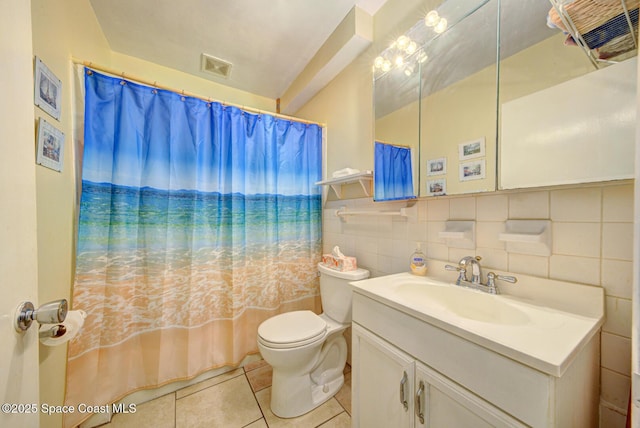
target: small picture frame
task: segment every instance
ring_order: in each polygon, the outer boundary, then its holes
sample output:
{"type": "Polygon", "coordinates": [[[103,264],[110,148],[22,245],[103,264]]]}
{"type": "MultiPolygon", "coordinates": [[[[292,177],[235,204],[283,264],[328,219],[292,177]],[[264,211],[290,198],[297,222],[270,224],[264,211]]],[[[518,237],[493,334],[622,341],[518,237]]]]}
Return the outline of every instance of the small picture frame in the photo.
{"type": "Polygon", "coordinates": [[[34,104],[57,120],[60,120],[61,110],[62,83],[38,57],[35,57],[34,90],[34,104]]]}
{"type": "Polygon", "coordinates": [[[486,164],[485,159],[481,159],[463,163],[460,164],[459,173],[459,177],[460,181],[468,181],[475,180],[484,179],[486,175],[486,164]]]}
{"type": "Polygon", "coordinates": [[[40,116],[38,124],[37,153],[36,163],[59,172],[62,171],[64,147],[64,134],[41,117],[40,116]]]}
{"type": "Polygon", "coordinates": [[[446,195],[446,178],[438,178],[440,179],[427,180],[427,189],[428,195],[433,196],[442,195],[446,195]]]}
{"type": "Polygon", "coordinates": [[[485,138],[483,137],[476,140],[470,141],[463,143],[459,143],[459,160],[466,160],[485,156],[485,138]]]}
{"type": "Polygon", "coordinates": [[[444,175],[447,173],[447,157],[442,157],[444,158],[440,158],[427,160],[427,176],[444,175]]]}

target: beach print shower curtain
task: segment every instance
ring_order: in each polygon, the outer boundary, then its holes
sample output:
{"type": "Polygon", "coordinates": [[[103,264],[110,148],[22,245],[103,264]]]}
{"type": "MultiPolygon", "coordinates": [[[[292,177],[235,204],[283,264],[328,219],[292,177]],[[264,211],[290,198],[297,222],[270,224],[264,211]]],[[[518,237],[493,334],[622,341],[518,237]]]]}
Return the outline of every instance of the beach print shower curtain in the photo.
{"type": "MultiPolygon", "coordinates": [[[[66,405],[102,405],[116,401],[130,392],[192,377],[211,368],[238,363],[248,354],[257,352],[256,339],[258,323],[280,312],[303,309],[320,310],[316,263],[321,259],[321,191],[314,183],[321,179],[322,127],[300,123],[159,90],[86,70],[85,79],[84,153],[73,307],[88,313],[82,332],[70,343],[68,355],[66,405]]],[[[75,413],[66,417],[65,426],[73,426],[88,415],[75,413]]]]}

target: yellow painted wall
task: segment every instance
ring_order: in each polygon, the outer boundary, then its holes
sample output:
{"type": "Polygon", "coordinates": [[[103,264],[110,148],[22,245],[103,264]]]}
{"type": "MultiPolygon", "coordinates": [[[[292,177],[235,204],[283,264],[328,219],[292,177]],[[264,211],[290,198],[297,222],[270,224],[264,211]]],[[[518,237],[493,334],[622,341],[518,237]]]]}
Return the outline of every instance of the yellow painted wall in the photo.
{"type": "MultiPolygon", "coordinates": [[[[296,116],[324,123],[327,127],[327,139],[325,161],[325,177],[330,177],[333,172],[347,167],[365,170],[373,170],[373,138],[374,134],[373,107],[372,68],[373,62],[378,53],[383,50],[396,38],[423,17],[425,12],[437,6],[442,1],[436,0],[388,0],[374,17],[374,44],[357,58],[304,106],[296,112],[296,116]]],[[[364,197],[359,184],[343,185],[343,198],[364,197]]],[[[336,196],[330,192],[328,198],[332,199],[336,196]]]]}
{"type": "Polygon", "coordinates": [[[317,94],[307,105],[297,112],[298,116],[325,123],[327,127],[327,142],[326,168],[330,175],[333,171],[348,167],[364,170],[372,170],[373,161],[372,90],[370,70],[370,64],[363,65],[357,59],[331,82],[329,86],[317,94]]]}
{"type": "Polygon", "coordinates": [[[112,59],[110,67],[142,79],[154,82],[178,90],[183,90],[204,97],[209,97],[213,100],[264,111],[275,112],[275,100],[223,85],[192,75],[177,71],[173,69],[134,57],[112,51],[112,59]]]}
{"type": "MultiPolygon", "coordinates": [[[[61,119],[57,121],[38,108],[34,107],[36,119],[43,117],[65,134],[64,161],[62,173],[36,165],[38,264],[38,302],[43,303],[51,300],[63,298],[71,299],[74,275],[76,202],[77,168],[78,155],[74,149],[72,116],[73,58],[88,61],[171,87],[229,103],[272,112],[275,107],[275,100],[238,90],[132,57],[111,51],[89,2],[84,0],[32,0],[31,10],[32,16],[33,51],[63,83],[61,119]]],[[[52,405],[63,404],[66,372],[66,345],[53,348],[40,345],[40,402],[52,405]]],[[[40,415],[40,424],[44,428],[61,426],[61,415],[47,416],[40,415]]]]}

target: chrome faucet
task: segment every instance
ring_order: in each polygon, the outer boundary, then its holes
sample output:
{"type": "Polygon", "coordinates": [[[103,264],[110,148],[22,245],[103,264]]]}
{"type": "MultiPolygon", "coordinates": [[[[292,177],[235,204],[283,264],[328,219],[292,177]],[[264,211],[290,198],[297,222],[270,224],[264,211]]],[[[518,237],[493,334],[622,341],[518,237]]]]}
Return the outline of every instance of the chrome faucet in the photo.
{"type": "Polygon", "coordinates": [[[465,276],[465,280],[470,282],[473,284],[481,284],[481,277],[482,273],[480,263],[481,257],[477,256],[475,257],[471,256],[467,256],[462,258],[459,262],[459,267],[464,268],[465,276]],[[469,280],[468,274],[470,270],[471,277],[469,280]]]}
{"type": "Polygon", "coordinates": [[[458,266],[445,265],[446,270],[458,271],[459,275],[456,281],[456,285],[479,290],[492,294],[500,294],[495,280],[502,280],[513,283],[517,283],[517,278],[512,276],[507,276],[495,274],[494,272],[489,272],[487,275],[487,284],[482,284],[481,280],[482,276],[482,272],[480,263],[481,257],[466,256],[459,261],[458,266]],[[471,270],[471,279],[466,275],[471,270]]]}

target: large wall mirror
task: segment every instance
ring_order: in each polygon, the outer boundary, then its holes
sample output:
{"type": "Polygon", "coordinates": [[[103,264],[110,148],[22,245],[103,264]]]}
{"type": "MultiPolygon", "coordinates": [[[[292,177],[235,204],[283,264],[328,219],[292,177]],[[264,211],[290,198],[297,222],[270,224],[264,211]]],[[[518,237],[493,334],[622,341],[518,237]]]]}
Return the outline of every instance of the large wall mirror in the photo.
{"type": "Polygon", "coordinates": [[[415,153],[415,187],[419,196],[467,193],[496,190],[497,62],[498,0],[447,0],[440,3],[378,57],[374,73],[375,141],[401,142],[412,147],[415,153]],[[414,48],[405,49],[412,43],[416,44],[414,48]]]}
{"type": "Polygon", "coordinates": [[[633,142],[635,137],[636,47],[632,34],[637,34],[638,0],[445,0],[404,34],[407,40],[399,39],[376,59],[374,74],[375,139],[413,147],[415,159],[413,174],[419,196],[472,193],[493,190],[609,180],[631,177],[633,173],[633,142]],[[572,35],[577,26],[582,35],[572,35]],[[413,41],[417,42],[415,48],[406,48],[413,41]]]}
{"type": "MultiPolygon", "coordinates": [[[[411,189],[407,189],[404,193],[404,200],[417,196],[417,183],[419,183],[419,102],[419,64],[410,56],[404,67],[395,66],[381,73],[374,81],[374,98],[376,102],[374,108],[376,119],[375,124],[374,175],[380,174],[380,162],[390,163],[382,159],[380,154],[385,150],[391,157],[402,151],[408,151],[411,158],[411,189]]],[[[395,197],[385,197],[379,189],[381,180],[374,176],[374,200],[402,199],[402,194],[395,197]]],[[[401,181],[401,176],[396,179],[401,181]]]]}
{"type": "MultiPolygon", "coordinates": [[[[378,172],[375,167],[379,162],[379,152],[381,145],[402,149],[407,147],[411,152],[411,175],[413,187],[411,194],[406,194],[407,198],[417,196],[417,185],[419,181],[419,131],[420,123],[419,102],[420,95],[419,64],[416,53],[418,49],[415,41],[404,42],[401,38],[399,47],[395,46],[387,50],[385,56],[378,57],[376,71],[374,75],[374,106],[375,122],[374,173],[378,172]],[[400,65],[398,58],[403,59],[400,65]]],[[[374,193],[378,194],[378,184],[377,179],[374,183],[374,193]]],[[[374,197],[375,200],[385,200],[380,197],[374,197]]]]}
{"type": "Polygon", "coordinates": [[[423,47],[428,58],[421,68],[421,131],[420,146],[422,179],[420,195],[459,194],[496,190],[496,156],[498,17],[499,0],[469,1],[449,1],[443,2],[433,13],[449,21],[450,25],[445,31],[427,42],[423,47]]]}

